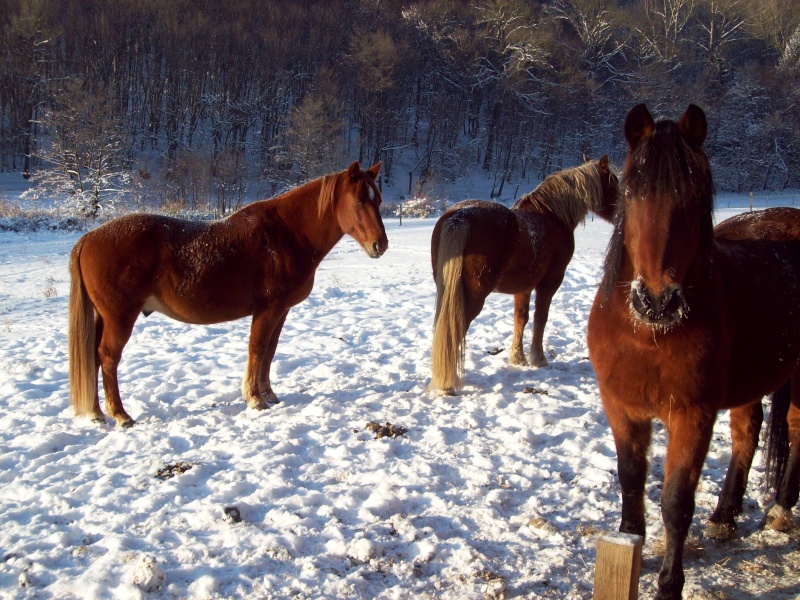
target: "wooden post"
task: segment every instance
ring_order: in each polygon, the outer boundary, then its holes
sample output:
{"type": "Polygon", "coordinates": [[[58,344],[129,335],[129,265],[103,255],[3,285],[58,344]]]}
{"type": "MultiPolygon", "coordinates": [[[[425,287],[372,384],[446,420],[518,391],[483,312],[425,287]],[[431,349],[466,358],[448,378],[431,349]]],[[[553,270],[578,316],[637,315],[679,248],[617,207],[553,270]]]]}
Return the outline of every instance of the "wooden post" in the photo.
{"type": "Polygon", "coordinates": [[[641,536],[621,533],[611,533],[603,535],[598,541],[597,548],[593,600],[637,600],[642,558],[643,539],[641,536]]]}
{"type": "Polygon", "coordinates": [[[749,194],[750,206],[750,212],[752,212],[753,208],[753,193],[752,190],[749,194]]]}

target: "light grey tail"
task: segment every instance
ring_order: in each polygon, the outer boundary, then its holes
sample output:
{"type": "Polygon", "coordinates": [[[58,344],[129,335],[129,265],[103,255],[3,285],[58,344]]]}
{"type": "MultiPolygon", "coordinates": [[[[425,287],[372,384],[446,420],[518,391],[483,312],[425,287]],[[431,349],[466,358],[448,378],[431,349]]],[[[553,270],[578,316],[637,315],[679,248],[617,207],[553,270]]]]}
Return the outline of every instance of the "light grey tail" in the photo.
{"type": "Polygon", "coordinates": [[[466,337],[464,294],[461,278],[463,265],[463,252],[469,232],[469,224],[464,220],[454,219],[444,223],[440,231],[436,274],[437,297],[431,360],[431,379],[430,388],[439,394],[453,395],[462,383],[463,370],[465,355],[465,335],[466,337]]]}

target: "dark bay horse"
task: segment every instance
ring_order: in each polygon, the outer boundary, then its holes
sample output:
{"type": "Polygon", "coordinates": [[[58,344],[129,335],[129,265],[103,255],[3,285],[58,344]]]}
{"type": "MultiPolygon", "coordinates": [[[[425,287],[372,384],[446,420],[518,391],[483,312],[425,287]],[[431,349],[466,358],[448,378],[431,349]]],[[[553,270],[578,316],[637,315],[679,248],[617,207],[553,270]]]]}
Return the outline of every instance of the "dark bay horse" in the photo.
{"type": "Polygon", "coordinates": [[[644,495],[653,418],[661,420],[669,434],[661,506],[666,535],[666,550],[658,581],[658,599],[680,599],[684,583],[683,550],[695,507],[694,497],[718,410],[729,409],[733,448],[725,482],[705,533],[709,538],[726,539],[733,535],[763,419],[761,397],[773,394],[771,426],[768,431],[772,478],[779,483],[775,504],[768,512],[767,525],[782,531],[792,527],[800,475],[800,210],[775,208],[734,217],[713,228],[713,183],[709,164],[702,147],[708,128],[703,110],[691,104],[677,123],[668,119],[655,122],[644,105],[638,105],[625,118],[625,135],[629,148],[602,283],[591,309],[588,326],[588,345],[604,408],[615,439],[622,496],[621,531],[645,535],[644,495]]]}
{"type": "Polygon", "coordinates": [[[117,379],[117,367],[138,315],[157,311],[184,323],[211,324],[252,316],[248,361],[242,386],[243,397],[251,408],[263,409],[278,401],[270,382],[270,367],[288,310],[306,298],[312,290],[316,268],[343,235],[350,234],[373,259],[384,253],[389,245],[379,211],[381,195],[376,183],[380,162],[364,172],[356,161],[347,170],[314,180],[273,199],[250,204],[225,219],[206,224],[147,214],[135,214],[116,218],[81,237],[72,252],[70,266],[72,280],[69,307],[70,396],[76,415],[90,414],[94,420],[104,421],[98,398],[98,367],[102,372],[107,412],[124,428],[135,423],[122,406],[117,379]]]}
{"type": "Polygon", "coordinates": [[[519,199],[511,209],[494,202],[469,200],[456,204],[439,219],[432,233],[431,252],[434,279],[437,287],[437,302],[431,358],[432,374],[430,389],[444,395],[454,395],[462,382],[466,332],[481,310],[487,297],[492,291],[514,295],[514,331],[510,356],[511,364],[527,365],[522,343],[523,333],[529,318],[529,308],[532,291],[536,290],[530,361],[533,366],[544,366],[548,364],[542,348],[543,334],[552,298],[562,282],[565,270],[574,252],[574,230],[590,210],[610,221],[617,195],[617,179],[610,169],[607,155],[598,161],[586,161],[583,165],[551,174],[533,191],[519,199]]]}

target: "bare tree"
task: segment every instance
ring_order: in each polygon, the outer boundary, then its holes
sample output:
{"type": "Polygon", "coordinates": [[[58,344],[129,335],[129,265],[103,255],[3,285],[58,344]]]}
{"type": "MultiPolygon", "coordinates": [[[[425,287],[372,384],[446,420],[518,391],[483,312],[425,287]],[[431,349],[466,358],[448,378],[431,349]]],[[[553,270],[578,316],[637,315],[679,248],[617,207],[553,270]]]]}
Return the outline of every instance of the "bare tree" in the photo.
{"type": "Polygon", "coordinates": [[[289,126],[288,147],[283,160],[294,165],[302,182],[338,168],[341,162],[339,149],[343,124],[342,113],[335,97],[321,93],[310,93],[292,112],[289,126]]]}
{"type": "Polygon", "coordinates": [[[628,64],[626,53],[628,36],[624,34],[620,37],[619,16],[616,10],[615,3],[610,0],[556,0],[548,7],[547,12],[563,23],[573,32],[578,42],[576,57],[579,62],[578,68],[601,86],[611,83],[623,83],[631,80],[634,75],[628,64]]]}
{"type": "Polygon", "coordinates": [[[43,143],[37,153],[44,166],[30,177],[36,184],[29,193],[34,199],[54,195],[61,198],[69,208],[91,218],[95,217],[105,208],[110,208],[123,197],[131,180],[131,175],[124,163],[124,138],[121,124],[113,113],[107,96],[92,94],[84,90],[82,82],[78,80],[67,81],[63,90],[58,96],[58,105],[47,111],[41,125],[49,134],[49,144],[43,143]]]}
{"type": "Polygon", "coordinates": [[[642,47],[645,58],[673,64],[680,62],[683,58],[683,49],[686,39],[686,27],[694,17],[696,0],[639,0],[639,7],[640,11],[635,28],[642,37],[643,42],[642,47]]]}
{"type": "Polygon", "coordinates": [[[700,34],[694,36],[693,41],[698,46],[705,57],[708,65],[718,72],[728,70],[729,48],[746,38],[748,33],[748,8],[749,2],[745,0],[698,0],[698,16],[697,21],[700,34]]]}

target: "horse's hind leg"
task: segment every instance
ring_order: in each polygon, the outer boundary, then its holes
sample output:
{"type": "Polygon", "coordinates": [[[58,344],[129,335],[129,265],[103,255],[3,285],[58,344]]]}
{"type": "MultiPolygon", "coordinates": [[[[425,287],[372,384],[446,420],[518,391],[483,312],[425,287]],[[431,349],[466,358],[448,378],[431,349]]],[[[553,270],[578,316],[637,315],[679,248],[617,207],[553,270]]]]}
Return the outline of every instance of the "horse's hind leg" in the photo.
{"type": "Polygon", "coordinates": [[[130,337],[138,311],[131,317],[119,317],[115,318],[103,317],[101,326],[102,334],[98,345],[97,360],[103,376],[103,384],[106,400],[106,409],[109,415],[115,419],[118,427],[127,428],[133,426],[135,422],[124,409],[120,396],[118,380],[118,367],[124,347],[130,337]]]}
{"type": "Polygon", "coordinates": [[[775,501],[767,516],[767,525],[773,529],[786,532],[794,528],[794,517],[792,509],[797,503],[800,493],[800,377],[796,374],[791,381],[791,401],[786,419],[788,427],[788,455],[783,476],[779,484],[775,501]]]}
{"type": "Polygon", "coordinates": [[[519,293],[514,295],[514,330],[511,350],[509,360],[512,365],[526,365],[527,363],[523,349],[523,339],[524,331],[529,319],[529,311],[531,291],[519,293]]]}
{"type": "Polygon", "coordinates": [[[735,517],[742,512],[742,504],[749,472],[758,443],[760,429],[763,421],[763,409],[760,401],[747,406],[735,408],[730,411],[730,425],[732,441],[732,453],[723,488],[720,494],[717,506],[708,523],[705,532],[706,537],[721,540],[726,540],[732,538],[736,528],[735,517]]]}
{"type": "Polygon", "coordinates": [[[535,305],[533,320],[533,332],[530,356],[530,365],[537,367],[543,367],[549,364],[543,349],[543,339],[544,331],[549,315],[549,311],[552,299],[554,295],[559,288],[563,279],[563,271],[555,275],[544,278],[536,287],[535,305]]]}
{"type": "MultiPolygon", "coordinates": [[[[98,349],[96,346],[94,349],[95,356],[94,371],[93,376],[95,381],[94,390],[94,396],[91,421],[101,423],[105,423],[105,416],[101,409],[99,401],[99,386],[98,384],[99,372],[101,365],[99,359],[98,349]]],[[[103,319],[98,315],[95,322],[95,339],[97,344],[102,339],[103,327],[103,319]]]]}

